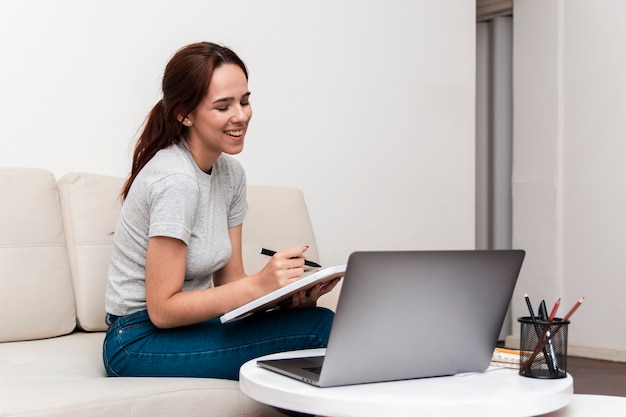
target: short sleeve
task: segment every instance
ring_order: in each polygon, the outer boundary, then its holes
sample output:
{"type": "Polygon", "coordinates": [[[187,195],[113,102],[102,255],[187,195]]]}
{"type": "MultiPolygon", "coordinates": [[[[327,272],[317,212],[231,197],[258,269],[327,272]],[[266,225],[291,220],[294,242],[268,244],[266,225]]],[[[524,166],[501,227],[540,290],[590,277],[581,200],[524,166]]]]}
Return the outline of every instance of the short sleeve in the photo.
{"type": "Polygon", "coordinates": [[[172,174],[152,184],[147,191],[147,197],[150,213],[149,237],[162,236],[176,238],[182,240],[185,244],[189,245],[199,203],[200,192],[196,179],[184,174],[172,174]]]}
{"type": "Polygon", "coordinates": [[[229,212],[228,221],[228,227],[230,228],[235,227],[243,223],[248,210],[248,206],[246,192],[246,178],[245,173],[242,169],[238,178],[238,182],[234,184],[233,191],[233,196],[229,212]]]}

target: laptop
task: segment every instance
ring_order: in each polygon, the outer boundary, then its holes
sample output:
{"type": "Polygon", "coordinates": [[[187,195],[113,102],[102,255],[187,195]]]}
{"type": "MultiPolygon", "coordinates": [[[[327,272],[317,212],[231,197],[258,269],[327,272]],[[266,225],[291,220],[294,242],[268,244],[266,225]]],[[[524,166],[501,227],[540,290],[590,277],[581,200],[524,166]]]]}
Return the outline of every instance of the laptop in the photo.
{"type": "Polygon", "coordinates": [[[513,292],[525,253],[521,250],[468,250],[464,251],[407,251],[357,252],[350,254],[325,356],[287,359],[259,360],[257,365],[319,387],[326,387],[441,376],[472,372],[483,372],[488,368],[513,292]]]}

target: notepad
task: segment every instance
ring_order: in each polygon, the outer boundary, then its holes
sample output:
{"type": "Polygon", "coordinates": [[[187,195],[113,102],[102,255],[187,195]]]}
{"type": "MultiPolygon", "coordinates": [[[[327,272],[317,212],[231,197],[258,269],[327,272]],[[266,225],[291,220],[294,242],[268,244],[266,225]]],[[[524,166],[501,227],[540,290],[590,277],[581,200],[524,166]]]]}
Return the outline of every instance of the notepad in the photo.
{"type": "MultiPolygon", "coordinates": [[[[520,352],[519,350],[502,348],[496,347],[493,353],[492,358],[490,365],[493,366],[517,369],[521,368],[520,367],[520,356],[527,358],[531,356],[532,352],[528,351],[524,351],[520,352]]],[[[545,363],[545,358],[541,352],[537,357],[537,360],[544,361],[545,363]]]]}
{"type": "Polygon", "coordinates": [[[344,275],[346,270],[346,265],[337,265],[339,266],[328,267],[303,277],[285,286],[266,295],[252,301],[221,316],[219,320],[223,323],[227,323],[232,321],[241,319],[259,311],[266,311],[276,307],[289,299],[291,296],[300,291],[312,288],[316,285],[329,282],[344,275]]]}
{"type": "Polygon", "coordinates": [[[500,367],[519,369],[520,363],[520,354],[519,350],[506,349],[498,348],[496,347],[493,353],[490,365],[500,367]]]}

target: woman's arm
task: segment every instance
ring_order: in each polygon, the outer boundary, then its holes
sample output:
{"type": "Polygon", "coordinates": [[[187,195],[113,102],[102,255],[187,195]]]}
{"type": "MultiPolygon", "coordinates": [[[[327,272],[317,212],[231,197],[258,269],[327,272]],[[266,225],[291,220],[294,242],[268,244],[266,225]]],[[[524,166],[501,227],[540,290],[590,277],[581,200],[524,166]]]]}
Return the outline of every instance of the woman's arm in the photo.
{"type": "Polygon", "coordinates": [[[228,231],[231,245],[231,257],[226,266],[217,271],[213,275],[213,281],[216,287],[229,282],[232,282],[246,277],[243,265],[242,248],[242,225],[231,227],[228,231]]]}
{"type": "Polygon", "coordinates": [[[304,259],[303,254],[307,247],[296,247],[283,251],[271,258],[267,265],[258,273],[245,277],[241,252],[241,225],[229,231],[233,249],[231,260],[224,268],[214,274],[215,287],[203,290],[183,291],[186,261],[187,247],[181,240],[167,237],[153,237],[149,239],[146,263],[146,298],[148,312],[151,320],[157,327],[166,328],[177,327],[197,323],[217,317],[229,311],[292,282],[303,274],[304,259]]]}
{"type": "Polygon", "coordinates": [[[164,237],[151,237],[149,241],[146,262],[146,275],[145,279],[147,308],[151,320],[157,327],[166,328],[177,327],[201,322],[218,316],[261,295],[264,289],[255,285],[251,282],[247,285],[236,285],[183,292],[186,261],[187,247],[183,241],[174,238],[164,237]]]}

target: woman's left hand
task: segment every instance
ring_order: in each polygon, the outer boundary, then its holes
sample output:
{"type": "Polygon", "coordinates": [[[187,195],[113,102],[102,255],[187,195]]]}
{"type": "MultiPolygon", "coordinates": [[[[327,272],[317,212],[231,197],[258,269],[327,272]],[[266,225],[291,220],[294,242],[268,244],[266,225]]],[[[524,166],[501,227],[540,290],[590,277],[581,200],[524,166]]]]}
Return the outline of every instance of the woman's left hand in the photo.
{"type": "Polygon", "coordinates": [[[341,278],[337,278],[324,284],[318,284],[310,289],[305,291],[301,291],[293,295],[290,303],[288,303],[283,307],[288,308],[308,308],[317,306],[317,301],[319,297],[331,291],[337,284],[341,278]]]}

